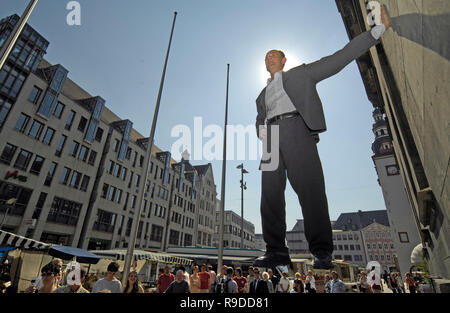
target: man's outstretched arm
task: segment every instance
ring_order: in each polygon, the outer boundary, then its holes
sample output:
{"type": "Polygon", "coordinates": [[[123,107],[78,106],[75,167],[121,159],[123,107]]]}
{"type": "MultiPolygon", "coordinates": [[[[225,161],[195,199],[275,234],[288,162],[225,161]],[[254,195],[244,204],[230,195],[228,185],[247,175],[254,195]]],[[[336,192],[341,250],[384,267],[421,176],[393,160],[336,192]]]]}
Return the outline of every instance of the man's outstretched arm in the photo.
{"type": "Polygon", "coordinates": [[[342,49],[330,56],[325,57],[313,63],[308,64],[307,67],[310,75],[314,81],[318,82],[334,75],[341,71],[344,67],[367,51],[373,46],[379,42],[379,39],[389,27],[389,19],[384,6],[381,6],[381,12],[382,24],[376,26],[370,31],[365,32],[359,35],[352,40],[342,49]]]}

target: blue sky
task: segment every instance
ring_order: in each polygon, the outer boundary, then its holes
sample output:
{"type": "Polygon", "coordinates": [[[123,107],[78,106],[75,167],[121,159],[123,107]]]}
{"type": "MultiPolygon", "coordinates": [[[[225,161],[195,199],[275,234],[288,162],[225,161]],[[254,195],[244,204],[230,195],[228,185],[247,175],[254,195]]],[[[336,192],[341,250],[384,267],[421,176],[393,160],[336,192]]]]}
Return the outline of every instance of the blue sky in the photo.
{"type": "MultiPolygon", "coordinates": [[[[156,145],[168,151],[177,138],[171,138],[171,128],[179,124],[193,126],[194,117],[201,116],[205,127],[210,124],[223,125],[226,81],[226,64],[231,63],[229,124],[253,125],[256,117],[255,100],[265,83],[264,66],[265,53],[272,48],[281,49],[287,53],[289,65],[298,65],[315,61],[340,49],[349,41],[335,1],[291,0],[268,1],[264,0],[167,0],[163,1],[143,0],[81,0],[81,26],[69,26],[66,22],[68,0],[55,0],[38,2],[29,22],[32,26],[51,42],[45,58],[53,64],[59,63],[69,70],[69,77],[92,95],[101,95],[109,108],[122,118],[132,120],[136,129],[147,137],[150,129],[174,12],[178,12],[177,20],[156,133],[156,145]]],[[[372,106],[368,100],[355,61],[337,75],[320,83],[317,88],[323,103],[328,129],[318,146],[324,170],[330,215],[334,221],[343,212],[386,209],[372,160],[371,144],[374,138],[372,131],[372,106]]],[[[244,161],[246,169],[251,173],[245,176],[248,188],[245,194],[245,218],[255,224],[256,232],[261,232],[259,209],[261,177],[257,161],[244,161]]],[[[226,209],[231,209],[240,214],[240,172],[235,168],[242,161],[228,161],[227,166],[226,191],[226,209]]],[[[287,225],[289,230],[302,215],[296,195],[288,183],[286,195],[287,225]]],[[[1,17],[16,13],[21,15],[29,0],[1,0],[0,5],[1,17]]],[[[212,161],[218,194],[221,189],[222,161],[212,161]]]]}

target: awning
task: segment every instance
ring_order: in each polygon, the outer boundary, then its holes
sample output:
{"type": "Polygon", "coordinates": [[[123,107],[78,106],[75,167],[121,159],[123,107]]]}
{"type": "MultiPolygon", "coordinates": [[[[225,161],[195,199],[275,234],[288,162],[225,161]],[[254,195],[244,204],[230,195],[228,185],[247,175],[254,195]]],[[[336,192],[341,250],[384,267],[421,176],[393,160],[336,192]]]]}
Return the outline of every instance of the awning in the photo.
{"type": "MultiPolygon", "coordinates": [[[[186,254],[174,254],[174,256],[187,257],[194,259],[202,259],[217,260],[219,256],[211,255],[206,255],[186,254]]],[[[235,261],[248,262],[252,262],[256,259],[253,257],[245,257],[239,256],[241,257],[233,256],[223,256],[223,260],[228,261],[235,261]]]]}
{"type": "MultiPolygon", "coordinates": [[[[134,260],[147,260],[160,262],[167,263],[179,264],[184,265],[188,265],[192,264],[192,260],[187,258],[178,257],[170,254],[162,253],[150,252],[142,250],[134,250],[134,255],[133,253],[134,260]]],[[[115,260],[119,260],[124,261],[128,250],[91,250],[91,252],[101,257],[115,260]]]]}
{"type": "Polygon", "coordinates": [[[10,247],[15,248],[32,249],[36,249],[41,250],[46,249],[50,247],[50,245],[45,243],[41,242],[28,238],[11,233],[1,230],[0,231],[0,247],[10,247]]]}
{"type": "Polygon", "coordinates": [[[76,261],[80,263],[91,264],[97,264],[101,258],[98,256],[88,251],[72,247],[64,246],[53,246],[48,250],[49,255],[66,260],[71,260],[76,257],[76,261]]]}

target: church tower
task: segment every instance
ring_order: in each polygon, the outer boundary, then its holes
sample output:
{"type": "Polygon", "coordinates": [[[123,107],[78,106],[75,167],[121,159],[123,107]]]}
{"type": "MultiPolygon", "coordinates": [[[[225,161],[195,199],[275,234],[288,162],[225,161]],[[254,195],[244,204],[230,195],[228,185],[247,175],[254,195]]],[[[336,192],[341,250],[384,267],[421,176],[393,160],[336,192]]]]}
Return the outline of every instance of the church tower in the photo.
{"type": "Polygon", "coordinates": [[[373,117],[375,121],[373,125],[373,131],[375,139],[372,145],[373,154],[372,158],[378,175],[378,181],[382,189],[389,220],[391,234],[397,254],[394,261],[404,279],[405,273],[409,271],[411,267],[410,257],[412,251],[421,241],[417,229],[411,206],[406,194],[404,184],[399,167],[396,161],[392,140],[389,134],[387,121],[379,108],[376,108],[373,113],[373,117]]]}

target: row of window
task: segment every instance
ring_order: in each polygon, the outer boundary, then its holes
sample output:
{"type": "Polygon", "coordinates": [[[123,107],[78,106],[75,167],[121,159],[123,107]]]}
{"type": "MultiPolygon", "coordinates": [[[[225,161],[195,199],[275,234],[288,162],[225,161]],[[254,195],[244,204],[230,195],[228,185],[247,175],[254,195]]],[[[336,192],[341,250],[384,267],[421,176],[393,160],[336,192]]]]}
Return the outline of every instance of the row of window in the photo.
{"type": "Polygon", "coordinates": [[[334,245],[334,250],[344,250],[348,251],[348,250],[352,251],[357,250],[361,250],[361,248],[359,244],[355,245],[334,245]]]}
{"type": "Polygon", "coordinates": [[[375,254],[375,255],[370,254],[369,257],[370,261],[380,261],[378,260],[383,261],[391,261],[391,259],[392,259],[390,254],[382,255],[375,254]]]}
{"type": "MultiPolygon", "coordinates": [[[[375,243],[371,244],[367,244],[367,249],[370,250],[372,249],[375,250],[377,249],[377,244],[375,243]]],[[[378,249],[381,250],[383,249],[383,245],[382,243],[378,243],[378,249]]],[[[386,243],[384,243],[384,250],[388,250],[388,244],[386,243]]],[[[394,250],[394,244],[391,243],[390,245],[390,249],[393,250],[394,250]]]]}
{"type": "Polygon", "coordinates": [[[65,166],[62,172],[60,180],[60,184],[69,186],[70,187],[76,189],[80,189],[81,191],[86,192],[89,184],[90,178],[90,176],[86,175],[84,175],[81,173],[77,171],[71,169],[65,166]]]}
{"type": "Polygon", "coordinates": [[[341,256],[343,255],[336,255],[335,254],[334,259],[348,261],[363,261],[363,256],[361,255],[353,255],[355,256],[349,255],[344,255],[344,257],[341,256]]]}
{"type": "Polygon", "coordinates": [[[359,240],[359,238],[358,234],[335,234],[337,235],[333,235],[333,241],[336,240],[359,240]]]}

